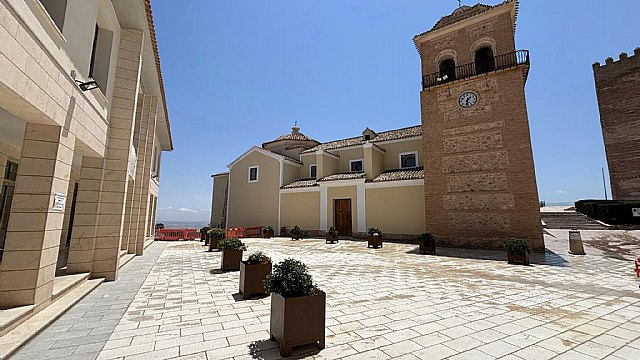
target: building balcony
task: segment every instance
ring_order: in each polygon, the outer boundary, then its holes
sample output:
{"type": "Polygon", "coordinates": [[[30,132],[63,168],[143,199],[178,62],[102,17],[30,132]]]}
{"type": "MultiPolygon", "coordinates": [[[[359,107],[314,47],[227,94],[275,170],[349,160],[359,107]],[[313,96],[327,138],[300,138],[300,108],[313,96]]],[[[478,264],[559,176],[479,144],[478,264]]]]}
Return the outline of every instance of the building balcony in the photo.
{"type": "Polygon", "coordinates": [[[488,61],[470,63],[423,76],[422,83],[423,90],[432,87],[447,83],[470,78],[474,76],[506,69],[517,67],[523,65],[530,65],[529,50],[517,50],[517,51],[496,56],[488,61]]]}

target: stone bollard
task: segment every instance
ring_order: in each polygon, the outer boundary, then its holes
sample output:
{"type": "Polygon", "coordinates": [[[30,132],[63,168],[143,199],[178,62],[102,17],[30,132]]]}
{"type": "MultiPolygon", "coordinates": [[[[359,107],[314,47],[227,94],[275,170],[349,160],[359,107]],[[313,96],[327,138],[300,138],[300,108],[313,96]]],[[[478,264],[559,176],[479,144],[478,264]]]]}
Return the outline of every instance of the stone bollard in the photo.
{"type": "Polygon", "coordinates": [[[569,253],[575,255],[586,255],[586,254],[584,250],[582,241],[580,231],[576,230],[577,229],[573,229],[569,231],[569,253]]]}

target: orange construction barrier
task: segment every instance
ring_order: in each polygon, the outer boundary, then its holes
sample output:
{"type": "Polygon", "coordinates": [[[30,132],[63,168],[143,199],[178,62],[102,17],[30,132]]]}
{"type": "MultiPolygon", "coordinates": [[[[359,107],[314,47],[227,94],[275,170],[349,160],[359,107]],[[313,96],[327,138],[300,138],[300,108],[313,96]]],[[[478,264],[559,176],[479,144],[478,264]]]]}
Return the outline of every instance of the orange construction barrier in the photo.
{"type": "Polygon", "coordinates": [[[255,236],[257,237],[261,237],[262,233],[262,227],[248,227],[244,229],[244,237],[251,237],[255,236]]]}
{"type": "Polygon", "coordinates": [[[229,228],[225,230],[225,237],[228,238],[241,238],[245,237],[245,228],[239,227],[241,228],[229,228]]]}
{"type": "Polygon", "coordinates": [[[157,231],[156,238],[158,240],[179,240],[184,238],[184,230],[182,229],[171,229],[163,228],[165,229],[160,229],[157,231]]]}
{"type": "Polygon", "coordinates": [[[183,229],[183,236],[182,238],[186,240],[191,240],[200,239],[201,236],[200,231],[199,229],[187,228],[189,229],[183,229]]]}

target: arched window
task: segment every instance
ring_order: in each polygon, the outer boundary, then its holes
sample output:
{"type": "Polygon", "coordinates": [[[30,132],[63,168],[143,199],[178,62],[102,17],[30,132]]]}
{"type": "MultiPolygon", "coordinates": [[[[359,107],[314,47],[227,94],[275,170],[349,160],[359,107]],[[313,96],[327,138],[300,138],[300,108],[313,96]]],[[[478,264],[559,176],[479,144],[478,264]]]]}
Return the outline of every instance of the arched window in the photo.
{"type": "Polygon", "coordinates": [[[476,73],[480,74],[495,70],[495,64],[494,55],[491,47],[484,47],[477,50],[475,54],[475,61],[476,73]]]}
{"type": "Polygon", "coordinates": [[[442,61],[439,66],[439,72],[441,81],[444,82],[452,81],[456,79],[456,65],[454,60],[452,59],[447,59],[443,61],[442,61]]]}

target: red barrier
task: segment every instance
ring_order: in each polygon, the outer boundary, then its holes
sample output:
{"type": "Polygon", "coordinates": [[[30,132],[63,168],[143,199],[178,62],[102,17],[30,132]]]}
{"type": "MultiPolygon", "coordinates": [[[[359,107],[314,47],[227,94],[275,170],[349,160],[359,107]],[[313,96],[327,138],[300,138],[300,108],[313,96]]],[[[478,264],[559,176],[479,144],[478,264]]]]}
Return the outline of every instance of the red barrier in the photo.
{"type": "Polygon", "coordinates": [[[241,238],[245,237],[245,228],[239,227],[241,228],[229,228],[225,230],[225,237],[228,238],[241,238]]]}
{"type": "Polygon", "coordinates": [[[199,229],[195,229],[190,228],[186,229],[183,229],[183,239],[187,240],[191,240],[200,239],[201,236],[200,231],[199,229]]]}
{"type": "Polygon", "coordinates": [[[164,228],[166,229],[160,229],[158,230],[156,235],[156,239],[161,240],[179,240],[184,238],[184,230],[182,229],[170,229],[164,228]]]}
{"type": "Polygon", "coordinates": [[[244,228],[244,237],[253,237],[251,236],[261,237],[262,233],[262,227],[246,227],[248,228],[244,228]]]}
{"type": "Polygon", "coordinates": [[[639,258],[635,260],[635,271],[637,275],[637,277],[640,277],[640,257],[637,257],[639,258]]]}

